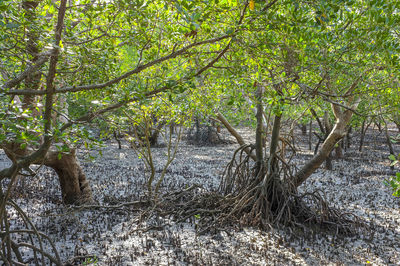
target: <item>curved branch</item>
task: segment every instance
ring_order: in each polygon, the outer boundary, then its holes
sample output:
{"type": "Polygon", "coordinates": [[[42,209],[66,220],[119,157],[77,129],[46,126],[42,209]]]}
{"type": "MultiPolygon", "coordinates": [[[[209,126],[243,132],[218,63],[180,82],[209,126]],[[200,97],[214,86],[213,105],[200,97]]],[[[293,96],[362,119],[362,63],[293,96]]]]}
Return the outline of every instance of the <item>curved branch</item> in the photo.
{"type": "MultiPolygon", "coordinates": [[[[134,69],[106,82],[98,84],[94,84],[78,86],[73,86],[65,87],[55,90],[55,93],[63,93],[72,92],[87,91],[91,90],[100,89],[110,86],[119,82],[133,75],[141,72],[146,69],[155,65],[171,59],[183,54],[190,49],[197,46],[214,43],[231,37],[234,35],[232,34],[228,34],[219,37],[193,43],[186,46],[176,51],[174,51],[167,55],[147,63],[139,65],[134,69]]],[[[11,90],[5,93],[12,95],[42,95],[46,94],[46,91],[28,90],[11,90]]],[[[210,62],[211,65],[206,67],[202,72],[216,62],[219,58],[214,62],[210,62]]]]}
{"type": "MultiPolygon", "coordinates": [[[[338,112],[334,115],[339,115],[336,118],[336,122],[332,130],[323,143],[321,148],[314,157],[303,166],[295,175],[293,180],[296,186],[300,186],[314,171],[318,169],[320,165],[324,162],[338,141],[344,137],[347,133],[347,128],[353,114],[353,111],[347,110],[343,112],[338,112]]],[[[359,101],[356,101],[353,106],[354,109],[356,109],[358,105],[359,101]]],[[[332,109],[340,108],[332,104],[332,109]]]]}
{"type": "Polygon", "coordinates": [[[58,16],[55,32],[55,47],[51,56],[49,69],[46,82],[46,90],[47,98],[46,96],[44,119],[45,123],[44,128],[44,141],[37,151],[25,156],[13,163],[11,167],[3,169],[0,173],[0,180],[12,176],[14,172],[18,172],[22,168],[28,167],[31,163],[43,158],[49,149],[51,145],[53,138],[50,133],[51,129],[51,121],[52,109],[54,93],[54,80],[56,72],[56,67],[58,59],[59,48],[59,44],[61,40],[61,35],[64,22],[66,7],[67,0],[62,0],[59,7],[58,16]]]}
{"type": "Polygon", "coordinates": [[[65,124],[61,127],[60,131],[63,131],[70,127],[74,124],[76,123],[89,122],[100,115],[111,111],[119,108],[125,105],[133,102],[138,101],[144,98],[149,98],[147,97],[153,96],[157,94],[171,89],[171,87],[164,86],[164,87],[156,89],[144,94],[142,97],[138,96],[125,100],[123,100],[117,103],[113,104],[110,105],[102,109],[92,112],[86,114],[73,121],[69,122],[65,124]]]}
{"type": "MultiPolygon", "coordinates": [[[[43,54],[39,55],[38,59],[35,64],[30,66],[18,76],[15,78],[7,82],[1,86],[0,91],[1,92],[5,92],[8,94],[12,94],[14,93],[7,92],[4,90],[9,89],[10,89],[16,86],[20,83],[30,74],[36,71],[42,67],[48,60],[50,56],[51,52],[48,52],[43,54]]],[[[17,91],[19,90],[14,90],[17,91]]],[[[34,91],[36,90],[31,90],[34,91]]]]}
{"type": "MultiPolygon", "coordinates": [[[[228,121],[220,112],[217,112],[216,115],[217,119],[223,124],[230,133],[233,137],[234,136],[237,141],[239,145],[243,146],[247,145],[246,144],[243,138],[228,121]]],[[[245,151],[254,161],[257,161],[256,155],[255,154],[251,152],[250,148],[245,148],[244,152],[245,151]]]]}

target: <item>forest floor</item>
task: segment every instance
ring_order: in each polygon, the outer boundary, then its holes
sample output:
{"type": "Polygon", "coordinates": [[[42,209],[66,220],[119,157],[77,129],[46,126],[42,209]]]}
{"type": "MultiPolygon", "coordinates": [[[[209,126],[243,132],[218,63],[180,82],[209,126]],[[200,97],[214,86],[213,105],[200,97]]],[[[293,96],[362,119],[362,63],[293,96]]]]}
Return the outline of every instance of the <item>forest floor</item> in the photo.
{"type": "MultiPolygon", "coordinates": [[[[352,147],[344,152],[343,158],[333,160],[333,170],[329,171],[322,168],[312,175],[299,190],[304,191],[322,190],[330,206],[355,215],[368,224],[373,234],[361,233],[355,236],[346,236],[320,232],[302,234],[285,227],[263,231],[256,228],[226,228],[215,234],[197,234],[196,217],[179,223],[169,217],[153,217],[139,221],[144,210],[134,205],[116,208],[74,208],[62,204],[59,183],[52,169],[42,168],[36,178],[21,178],[12,197],[26,212],[38,229],[48,235],[55,243],[61,258],[65,262],[74,257],[83,256],[73,263],[105,265],[319,265],[400,265],[400,198],[393,198],[390,189],[383,184],[384,179],[393,175],[388,158],[388,150],[383,133],[369,129],[362,152],[358,152],[359,134],[354,134],[352,147]]],[[[91,184],[94,196],[99,205],[111,206],[143,199],[146,172],[144,164],[126,142],[120,150],[115,142],[108,142],[108,146],[101,149],[103,154],[92,161],[87,160],[88,151],[79,151],[80,162],[91,184]]],[[[222,172],[238,146],[234,144],[201,147],[188,144],[182,139],[175,159],[169,167],[162,185],[163,192],[183,189],[198,183],[204,191],[217,190],[222,172]]],[[[313,151],[308,150],[307,137],[296,131],[296,152],[295,161],[299,166],[313,155],[313,151]]],[[[152,150],[158,178],[166,161],[166,148],[161,146],[152,150]]],[[[24,228],[20,218],[11,209],[9,215],[12,228],[24,228]]],[[[243,128],[239,132],[250,142],[253,137],[250,130],[243,128]]],[[[0,150],[0,170],[8,164],[6,157],[0,150]]],[[[49,244],[44,242],[47,251],[51,252],[49,244]]],[[[25,258],[33,255],[28,252],[24,252],[25,258]]],[[[397,143],[394,150],[400,151],[397,143]]],[[[33,258],[28,264],[34,264],[33,258]]],[[[224,137],[229,138],[226,131],[224,137]]],[[[400,171],[398,167],[393,171],[400,171]]]]}

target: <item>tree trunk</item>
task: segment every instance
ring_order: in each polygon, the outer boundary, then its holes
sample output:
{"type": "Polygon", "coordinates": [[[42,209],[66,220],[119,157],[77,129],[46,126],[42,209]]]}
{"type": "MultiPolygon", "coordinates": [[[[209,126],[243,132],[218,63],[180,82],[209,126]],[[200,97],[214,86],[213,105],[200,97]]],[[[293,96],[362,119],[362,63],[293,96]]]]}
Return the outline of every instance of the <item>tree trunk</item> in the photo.
{"type": "Polygon", "coordinates": [[[343,139],[340,143],[341,150],[343,151],[347,151],[347,147],[345,143],[345,139],[347,136],[347,132],[345,138],[343,138],[343,139]]]}
{"type": "MultiPolygon", "coordinates": [[[[389,148],[389,152],[390,154],[395,156],[394,148],[393,147],[389,134],[387,124],[385,120],[383,120],[384,126],[384,128],[386,139],[387,144],[389,148]]],[[[394,170],[394,165],[391,165],[391,170],[394,170]]]]}
{"type": "MultiPolygon", "coordinates": [[[[233,137],[234,136],[238,143],[238,144],[242,146],[246,144],[243,138],[219,111],[217,114],[217,118],[225,127],[230,133],[233,137]]],[[[253,152],[252,154],[250,148],[246,148],[245,151],[254,161],[257,161],[256,156],[253,152]]]]}
{"type": "MultiPolygon", "coordinates": [[[[58,159],[58,151],[55,149],[49,149],[46,154],[45,158],[42,157],[34,160],[33,164],[43,164],[54,169],[58,175],[62,191],[63,201],[68,204],[75,203],[79,204],[81,203],[92,202],[92,194],[88,183],[82,169],[79,164],[74,149],[71,153],[62,155],[61,159],[58,159]]],[[[49,122],[57,118],[52,116],[52,106],[59,103],[55,102],[53,96],[50,92],[54,87],[55,71],[57,62],[53,57],[50,61],[51,68],[46,78],[46,90],[48,91],[46,101],[45,109],[43,117],[48,120],[45,123],[44,135],[50,133],[51,125],[49,122]]],[[[37,55],[40,51],[38,46],[40,33],[27,26],[27,35],[26,52],[33,63],[37,60],[37,55]]],[[[19,143],[2,144],[6,153],[9,158],[16,158],[27,155],[34,150],[31,146],[21,150],[19,143]]],[[[25,81],[25,85],[26,89],[35,90],[39,90],[41,83],[41,74],[39,71],[28,75],[25,81]]],[[[38,18],[35,12],[38,2],[34,1],[24,1],[22,6],[26,11],[27,17],[30,21],[33,26],[38,18]]],[[[38,116],[39,114],[35,107],[35,98],[30,96],[24,96],[23,103],[24,108],[32,110],[32,116],[38,116]]],[[[46,149],[50,146],[51,140],[45,136],[43,141],[49,144],[46,149]]]]}
{"type": "MultiPolygon", "coordinates": [[[[268,126],[269,120],[264,111],[263,109],[262,112],[262,124],[263,130],[267,135],[268,131],[268,126]]],[[[247,102],[250,106],[254,106],[253,101],[243,92],[242,91],[242,95],[247,102]]],[[[252,110],[255,116],[257,116],[257,111],[258,113],[257,107],[253,107],[252,110]]],[[[258,98],[258,97],[257,93],[258,93],[256,90],[256,98],[258,98]]]]}
{"type": "MultiPolygon", "coordinates": [[[[340,144],[336,146],[338,147],[335,147],[335,158],[339,159],[343,157],[343,153],[342,148],[343,144],[343,140],[342,140],[337,144],[340,144]]],[[[347,132],[346,133],[347,135],[347,132]]]]}
{"type": "MultiPolygon", "coordinates": [[[[332,129],[332,126],[329,120],[329,117],[328,112],[324,112],[324,117],[323,124],[314,109],[309,109],[316,120],[322,133],[323,133],[323,137],[322,137],[317,134],[314,134],[317,136],[319,140],[314,150],[314,155],[316,155],[320,144],[324,142],[327,138],[332,129]]],[[[332,170],[333,169],[332,162],[332,153],[330,152],[326,158],[325,164],[325,168],[328,170],[332,170]]]]}
{"type": "MultiPolygon", "coordinates": [[[[328,136],[325,140],[321,148],[313,158],[308,162],[295,174],[294,179],[294,183],[296,186],[300,186],[314,171],[318,169],[321,164],[326,160],[337,142],[345,136],[347,132],[347,126],[351,120],[352,114],[351,110],[346,110],[343,112],[341,112],[339,107],[335,105],[331,105],[336,118],[336,122],[333,128],[328,136]]],[[[358,103],[356,103],[353,108],[355,109],[358,103]]]]}
{"type": "Polygon", "coordinates": [[[160,122],[159,122],[157,126],[153,131],[149,139],[150,145],[153,146],[157,145],[158,142],[158,138],[161,131],[163,127],[166,123],[162,121],[160,122]]]}
{"type": "Polygon", "coordinates": [[[368,129],[372,122],[372,120],[366,125],[365,126],[366,122],[366,119],[364,119],[361,127],[361,132],[359,148],[359,152],[361,152],[364,144],[364,140],[367,129],[368,129]]]}
{"type": "Polygon", "coordinates": [[[308,141],[309,149],[311,152],[312,148],[312,120],[310,120],[309,125],[309,136],[308,141]]]}
{"type": "Polygon", "coordinates": [[[176,127],[175,122],[171,122],[169,125],[170,133],[171,135],[175,134],[175,129],[176,127]]]}
{"type": "Polygon", "coordinates": [[[366,131],[365,126],[365,119],[364,119],[361,126],[361,133],[359,147],[359,152],[361,152],[363,147],[365,134],[366,131]]]}
{"type": "Polygon", "coordinates": [[[301,127],[302,135],[305,136],[307,135],[307,125],[305,124],[301,124],[301,127]]]}
{"type": "Polygon", "coordinates": [[[74,149],[67,154],[62,154],[61,158],[58,157],[59,153],[56,151],[50,151],[47,155],[44,164],[54,169],[58,176],[61,188],[63,202],[67,204],[79,204],[89,203],[93,202],[92,193],[91,189],[82,168],[79,163],[74,149]]]}
{"type": "Polygon", "coordinates": [[[346,139],[346,147],[349,148],[351,147],[351,139],[352,127],[350,126],[347,132],[346,139]]]}
{"type": "Polygon", "coordinates": [[[324,142],[321,148],[313,158],[304,166],[297,172],[294,179],[297,186],[301,185],[312,173],[319,168],[319,167],[326,159],[335,145],[344,135],[343,131],[344,129],[342,125],[336,124],[330,135],[328,137],[324,142]]]}
{"type": "Polygon", "coordinates": [[[381,121],[377,121],[379,122],[375,123],[378,128],[379,132],[382,133],[382,130],[381,121]]]}
{"type": "Polygon", "coordinates": [[[279,174],[279,164],[277,156],[277,150],[279,142],[280,129],[281,123],[282,114],[275,114],[274,122],[271,134],[269,159],[268,159],[266,168],[262,173],[268,172],[264,177],[262,183],[262,192],[261,197],[264,201],[266,199],[271,205],[270,210],[274,212],[278,211],[280,205],[282,205],[284,195],[284,191],[279,174]]]}
{"type": "Polygon", "coordinates": [[[121,141],[120,137],[120,133],[115,130],[113,131],[113,135],[118,144],[118,149],[122,149],[121,141]]]}
{"type": "Polygon", "coordinates": [[[271,136],[270,149],[270,165],[274,165],[275,166],[277,161],[276,154],[277,149],[278,145],[280,132],[281,120],[281,114],[277,114],[274,119],[274,123],[271,136]]]}
{"type": "Polygon", "coordinates": [[[316,112],[313,108],[310,108],[310,111],[313,116],[315,119],[320,129],[323,134],[326,134],[325,129],[321,121],[316,112]]]}
{"type": "Polygon", "coordinates": [[[332,162],[332,153],[330,152],[325,161],[325,166],[326,170],[331,170],[333,169],[332,162]]]}
{"type": "MultiPolygon", "coordinates": [[[[54,169],[58,176],[61,188],[63,202],[67,204],[79,204],[91,203],[93,202],[92,193],[89,183],[87,180],[82,168],[79,163],[77,158],[75,149],[71,149],[69,153],[62,153],[60,158],[59,153],[55,148],[51,148],[47,153],[44,159],[40,158],[32,164],[42,164],[54,169]]],[[[21,150],[18,144],[14,143],[3,147],[6,154],[9,158],[18,158],[26,155],[31,151],[28,149],[21,150]]]]}
{"type": "Polygon", "coordinates": [[[200,139],[201,135],[200,128],[200,120],[198,116],[196,116],[195,120],[196,134],[195,132],[196,139],[200,139]]]}
{"type": "Polygon", "coordinates": [[[263,169],[264,162],[263,157],[263,118],[262,111],[263,113],[262,100],[262,90],[261,86],[259,86],[256,93],[257,101],[257,108],[256,117],[257,121],[256,134],[256,163],[257,171],[256,171],[259,176],[264,176],[263,169]]]}

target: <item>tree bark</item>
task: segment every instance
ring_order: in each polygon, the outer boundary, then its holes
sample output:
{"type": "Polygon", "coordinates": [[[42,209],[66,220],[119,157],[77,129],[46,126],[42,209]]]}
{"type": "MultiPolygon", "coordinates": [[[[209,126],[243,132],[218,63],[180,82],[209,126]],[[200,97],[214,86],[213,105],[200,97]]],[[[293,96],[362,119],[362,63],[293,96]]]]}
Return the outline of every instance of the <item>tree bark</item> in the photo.
{"type": "Polygon", "coordinates": [[[274,119],[274,123],[271,136],[270,151],[270,165],[275,165],[277,160],[276,159],[276,153],[278,145],[280,132],[281,120],[281,114],[277,114],[274,119]]]}
{"type": "Polygon", "coordinates": [[[158,138],[161,131],[163,127],[166,123],[167,122],[161,121],[157,124],[157,127],[153,130],[149,139],[151,147],[157,145],[158,141],[158,138]]]}
{"type": "MultiPolygon", "coordinates": [[[[238,143],[240,146],[247,145],[242,137],[228,121],[220,112],[217,112],[217,118],[225,127],[230,133],[233,137],[234,136],[238,143]]],[[[252,154],[250,148],[246,148],[245,151],[254,161],[257,161],[256,156],[253,152],[252,154]]]]}
{"type": "MultiPolygon", "coordinates": [[[[294,183],[297,187],[301,185],[314,171],[318,169],[320,165],[324,162],[331,152],[337,142],[345,136],[347,132],[347,127],[350,122],[352,115],[352,110],[346,110],[343,112],[341,112],[339,106],[335,105],[332,105],[333,112],[336,118],[336,122],[333,128],[328,136],[325,140],[320,149],[314,157],[308,162],[295,174],[293,179],[294,183]]],[[[358,105],[358,101],[352,106],[354,110],[358,105]]]]}
{"type": "Polygon", "coordinates": [[[351,125],[348,129],[346,137],[346,145],[344,145],[348,148],[352,147],[351,146],[351,142],[352,136],[351,137],[352,132],[352,128],[351,125]]]}
{"type": "Polygon", "coordinates": [[[377,121],[379,122],[375,122],[375,124],[378,128],[379,132],[382,133],[382,130],[381,121],[377,121]]]}
{"type": "Polygon", "coordinates": [[[309,149],[311,152],[312,148],[312,121],[310,118],[309,127],[309,136],[308,141],[309,149]]]}
{"type": "MultiPolygon", "coordinates": [[[[262,125],[264,132],[266,132],[267,134],[268,128],[268,122],[269,122],[267,117],[263,109],[262,112],[262,125]]],[[[247,102],[250,106],[253,106],[253,103],[249,97],[243,92],[242,91],[242,95],[247,102]]],[[[257,116],[258,111],[257,107],[253,107],[255,108],[252,108],[253,114],[257,116]]],[[[258,98],[258,95],[256,95],[256,98],[258,98]]],[[[258,93],[257,91],[256,94],[258,93]]]]}
{"type": "MultiPolygon", "coordinates": [[[[335,158],[339,159],[343,157],[342,144],[343,146],[343,140],[337,144],[340,144],[336,147],[335,148],[335,158]]],[[[346,133],[347,135],[347,132],[346,133]]]]}
{"type": "Polygon", "coordinates": [[[256,113],[257,126],[256,129],[256,163],[257,171],[255,171],[259,174],[257,175],[264,176],[264,172],[263,174],[264,169],[263,164],[264,166],[263,151],[263,118],[262,111],[263,113],[262,100],[262,90],[261,86],[259,86],[256,93],[257,102],[256,113]]]}
{"type": "Polygon", "coordinates": [[[372,122],[372,119],[365,127],[366,121],[366,119],[364,119],[362,123],[361,130],[360,142],[359,147],[359,152],[361,152],[364,144],[364,140],[367,129],[368,129],[372,122]]]}
{"type": "MultiPolygon", "coordinates": [[[[316,155],[320,144],[324,142],[327,138],[332,129],[332,125],[329,119],[329,117],[328,112],[325,112],[324,115],[323,124],[314,109],[311,108],[310,110],[313,116],[316,120],[318,124],[320,129],[324,136],[322,137],[315,133],[319,140],[316,146],[314,151],[314,155],[316,155]]],[[[325,168],[328,170],[332,170],[333,169],[332,162],[332,152],[330,152],[326,158],[325,164],[325,168]]]]}
{"type": "MultiPolygon", "coordinates": [[[[384,126],[385,135],[387,144],[389,149],[389,152],[390,154],[395,156],[394,148],[393,147],[389,134],[387,124],[385,120],[383,120],[384,126]]],[[[394,170],[394,165],[391,165],[391,170],[394,170]]]]}
{"type": "MultiPolygon", "coordinates": [[[[83,170],[77,158],[75,149],[71,149],[69,153],[61,153],[61,157],[58,149],[57,151],[54,147],[49,150],[44,158],[39,158],[31,163],[34,164],[42,164],[55,170],[58,176],[61,188],[63,202],[67,204],[76,204],[93,203],[92,192],[83,170]]],[[[31,152],[29,148],[22,150],[17,143],[11,143],[13,144],[3,145],[4,151],[8,157],[16,159],[25,156],[31,152]]]]}
{"type": "Polygon", "coordinates": [[[122,146],[120,137],[120,133],[118,131],[114,130],[113,133],[114,139],[117,141],[118,145],[118,149],[122,149],[122,146]]]}
{"type": "MultiPolygon", "coordinates": [[[[325,111],[324,116],[324,124],[325,132],[324,139],[326,139],[331,131],[332,131],[332,125],[329,119],[329,115],[327,111],[325,111]]],[[[331,170],[333,169],[332,160],[332,150],[328,155],[326,159],[325,164],[327,170],[331,170]]]]}
{"type": "Polygon", "coordinates": [[[67,204],[79,204],[77,205],[93,202],[92,192],[83,170],[78,161],[75,150],[71,150],[68,154],[62,154],[59,159],[59,153],[56,151],[49,151],[45,159],[44,164],[54,169],[58,176],[61,188],[63,202],[67,204]]]}
{"type": "Polygon", "coordinates": [[[330,152],[325,161],[325,166],[326,170],[331,170],[333,169],[332,160],[332,152],[330,152]]]}
{"type": "Polygon", "coordinates": [[[310,108],[310,111],[317,122],[318,125],[320,129],[323,134],[326,134],[325,129],[321,121],[316,112],[313,108],[310,108]]]}
{"type": "Polygon", "coordinates": [[[307,135],[307,125],[305,124],[301,124],[300,129],[301,127],[302,135],[305,136],[307,135]]]}
{"type": "MultiPolygon", "coordinates": [[[[56,76],[56,68],[59,52],[58,48],[54,48],[50,60],[49,69],[46,78],[46,93],[45,108],[43,113],[44,127],[43,142],[38,150],[32,147],[21,149],[19,143],[1,144],[9,158],[16,159],[25,158],[26,163],[21,163],[21,167],[27,167],[31,164],[43,164],[54,169],[58,175],[62,191],[62,195],[64,202],[68,204],[92,202],[92,194],[89,185],[76,157],[75,150],[68,154],[63,154],[59,160],[58,155],[58,151],[50,148],[52,141],[52,123],[55,118],[53,115],[53,106],[57,103],[54,96],[54,83],[56,76]]],[[[39,47],[39,33],[28,27],[26,51],[33,63],[38,59],[39,47]]],[[[66,1],[62,1],[59,8],[58,18],[55,33],[55,42],[57,46],[61,40],[61,36],[66,6],[66,1]]],[[[27,75],[25,82],[26,89],[33,90],[37,90],[40,88],[41,76],[40,72],[36,71],[27,75]]],[[[35,25],[37,18],[35,11],[38,1],[24,1],[22,5],[32,25],[35,25]]],[[[24,108],[31,109],[34,116],[39,115],[34,107],[35,103],[35,98],[30,96],[24,96],[23,103],[24,108]]]]}
{"type": "Polygon", "coordinates": [[[175,122],[171,122],[169,125],[170,133],[171,135],[175,133],[175,131],[176,127],[175,122]]]}

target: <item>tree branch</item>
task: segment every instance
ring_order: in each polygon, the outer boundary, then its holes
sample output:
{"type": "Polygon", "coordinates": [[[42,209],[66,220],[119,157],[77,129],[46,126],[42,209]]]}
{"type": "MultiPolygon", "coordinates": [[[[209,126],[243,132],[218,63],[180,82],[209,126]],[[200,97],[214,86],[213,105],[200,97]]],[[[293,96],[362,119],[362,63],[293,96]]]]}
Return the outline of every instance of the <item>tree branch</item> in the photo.
{"type": "MultiPolygon", "coordinates": [[[[42,67],[48,60],[49,57],[52,52],[47,52],[40,55],[39,55],[38,59],[35,64],[30,66],[18,76],[15,78],[7,82],[1,86],[0,91],[0,92],[4,92],[7,94],[12,94],[14,93],[6,92],[6,89],[10,89],[16,86],[21,82],[30,74],[36,71],[42,67]]],[[[34,91],[36,90],[31,90],[34,91]]]]}
{"type": "MultiPolygon", "coordinates": [[[[139,65],[134,69],[104,83],[87,85],[65,87],[55,90],[55,93],[63,93],[72,92],[87,91],[91,90],[100,89],[110,86],[119,82],[133,75],[133,74],[137,74],[146,69],[155,65],[174,58],[184,53],[190,49],[197,46],[213,43],[229,38],[233,36],[232,34],[224,35],[223,36],[193,43],[186,46],[176,51],[174,51],[167,55],[147,63],[139,65]]],[[[46,94],[46,91],[26,90],[13,90],[5,93],[15,95],[42,95],[46,94]]],[[[211,66],[215,63],[216,62],[210,62],[211,66]]],[[[206,67],[203,71],[210,66],[206,67]]]]}
{"type": "MultiPolygon", "coordinates": [[[[235,130],[223,115],[219,112],[216,113],[217,118],[226,128],[231,134],[233,136],[234,136],[238,143],[238,144],[242,146],[246,144],[244,140],[240,134],[235,130]]],[[[257,160],[256,155],[253,153],[251,153],[249,148],[246,148],[245,151],[255,162],[257,160]]]]}
{"type": "Polygon", "coordinates": [[[198,76],[202,74],[203,72],[214,65],[228,50],[231,44],[231,41],[229,41],[229,43],[227,45],[219,55],[208,64],[198,71],[194,76],[198,76]]]}
{"type": "Polygon", "coordinates": [[[0,173],[0,180],[5,178],[10,177],[21,169],[27,167],[32,163],[43,158],[49,149],[51,145],[53,138],[50,133],[51,127],[51,117],[53,101],[54,91],[54,81],[56,70],[57,60],[58,62],[59,45],[61,38],[61,34],[63,26],[67,0],[62,0],[59,8],[55,34],[55,47],[51,56],[49,70],[46,83],[47,96],[46,99],[45,108],[46,108],[44,116],[45,126],[44,133],[45,133],[43,142],[39,149],[26,156],[23,157],[14,162],[11,167],[3,169],[0,173]]]}

